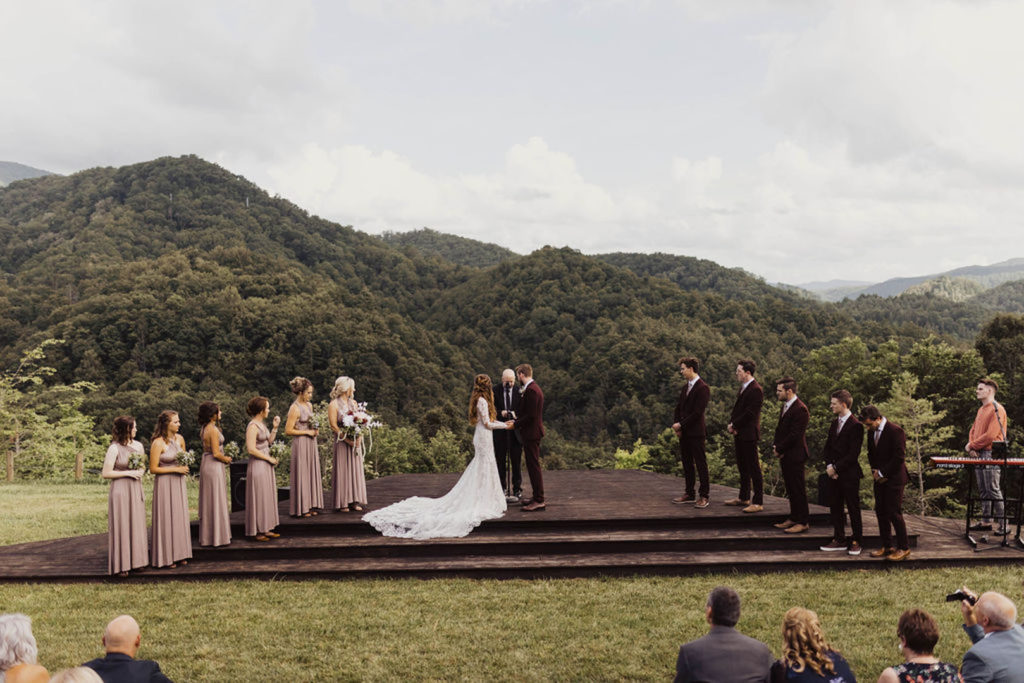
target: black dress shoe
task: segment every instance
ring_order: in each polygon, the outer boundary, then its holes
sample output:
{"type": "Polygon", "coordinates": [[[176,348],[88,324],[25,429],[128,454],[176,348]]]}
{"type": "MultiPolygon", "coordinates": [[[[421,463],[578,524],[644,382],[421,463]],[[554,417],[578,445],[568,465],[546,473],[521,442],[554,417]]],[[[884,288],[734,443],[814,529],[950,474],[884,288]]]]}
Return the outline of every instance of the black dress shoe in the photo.
{"type": "Polygon", "coordinates": [[[974,531],[990,531],[992,528],[992,524],[978,523],[969,527],[969,530],[974,531]]]}

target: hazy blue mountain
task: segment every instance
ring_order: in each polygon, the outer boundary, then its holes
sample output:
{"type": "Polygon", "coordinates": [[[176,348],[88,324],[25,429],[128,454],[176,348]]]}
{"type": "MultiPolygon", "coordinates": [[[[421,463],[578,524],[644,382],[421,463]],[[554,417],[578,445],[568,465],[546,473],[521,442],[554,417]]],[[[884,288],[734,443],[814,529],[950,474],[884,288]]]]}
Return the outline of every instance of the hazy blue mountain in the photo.
{"type": "MultiPolygon", "coordinates": [[[[934,274],[894,278],[881,282],[864,286],[840,284],[832,288],[825,287],[828,283],[810,283],[799,286],[814,292],[825,301],[839,301],[845,298],[853,299],[865,293],[885,297],[897,296],[916,286],[939,278],[968,280],[979,284],[984,290],[1008,282],[1024,279],[1024,258],[1015,258],[988,266],[972,265],[934,274]]],[[[943,285],[934,285],[933,288],[942,289],[943,285]]]]}
{"type": "Polygon", "coordinates": [[[54,175],[50,172],[14,162],[4,161],[0,161],[0,186],[5,186],[14,181],[45,176],[54,175]]]}

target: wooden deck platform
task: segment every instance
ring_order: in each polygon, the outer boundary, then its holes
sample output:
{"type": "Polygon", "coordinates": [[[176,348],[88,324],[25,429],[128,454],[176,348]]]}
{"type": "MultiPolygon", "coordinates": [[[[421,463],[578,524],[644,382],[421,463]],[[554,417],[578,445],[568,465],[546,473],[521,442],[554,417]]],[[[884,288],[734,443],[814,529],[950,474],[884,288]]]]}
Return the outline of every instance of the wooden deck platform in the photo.
{"type": "MultiPolygon", "coordinates": [[[[679,478],[632,470],[546,471],[548,510],[529,514],[511,506],[503,518],[487,522],[465,538],[421,541],[382,537],[360,519],[361,513],[323,513],[316,517],[295,520],[287,516],[287,500],[281,504],[281,538],[264,544],[243,538],[243,513],[232,513],[234,541],[225,548],[202,548],[194,541],[194,557],[186,567],[138,572],[125,579],[106,576],[107,538],[102,534],[0,547],[0,581],[160,581],[247,577],[254,578],[437,577],[450,576],[524,578],[651,574],[680,575],[718,571],[798,571],[810,569],[881,569],[893,564],[867,556],[870,550],[880,545],[874,513],[864,511],[866,551],[858,557],[818,549],[832,538],[827,509],[811,505],[811,531],[791,536],[771,526],[788,515],[787,500],[767,497],[763,513],[748,514],[722,503],[736,495],[735,489],[712,485],[710,507],[702,510],[669,502],[682,489],[679,478]]],[[[1020,563],[1024,556],[1018,549],[983,545],[984,552],[976,552],[963,538],[963,523],[953,520],[907,516],[913,554],[904,567],[985,563],[1020,563]]],[[[447,474],[397,475],[368,482],[369,511],[413,495],[440,496],[450,488],[459,475],[447,474]]]]}

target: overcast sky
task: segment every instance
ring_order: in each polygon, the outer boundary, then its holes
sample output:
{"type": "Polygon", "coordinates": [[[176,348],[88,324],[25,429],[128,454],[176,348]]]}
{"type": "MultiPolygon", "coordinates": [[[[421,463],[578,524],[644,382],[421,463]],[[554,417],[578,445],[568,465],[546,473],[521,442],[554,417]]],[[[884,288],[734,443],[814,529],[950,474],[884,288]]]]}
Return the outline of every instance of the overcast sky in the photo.
{"type": "Polygon", "coordinates": [[[697,256],[789,283],[837,278],[872,281],[1024,256],[1017,244],[1024,218],[1024,3],[991,1],[817,0],[360,0],[263,2],[102,0],[59,2],[0,2],[0,158],[62,173],[193,153],[223,166],[323,217],[372,233],[425,227],[500,244],[524,254],[548,243],[594,253],[613,251],[664,252],[697,256]]]}

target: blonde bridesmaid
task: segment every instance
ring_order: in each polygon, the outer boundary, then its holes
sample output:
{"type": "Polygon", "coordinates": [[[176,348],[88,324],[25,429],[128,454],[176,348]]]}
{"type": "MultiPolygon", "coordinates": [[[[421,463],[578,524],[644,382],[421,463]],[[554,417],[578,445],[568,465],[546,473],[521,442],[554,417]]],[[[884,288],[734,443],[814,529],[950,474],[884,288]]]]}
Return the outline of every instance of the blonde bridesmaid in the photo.
{"type": "Polygon", "coordinates": [[[156,568],[166,567],[175,568],[179,562],[184,566],[192,555],[186,482],[185,478],[189,471],[187,466],[178,464],[178,454],[185,451],[185,441],[179,433],[180,421],[178,413],[166,410],[159,415],[151,441],[149,467],[154,476],[152,522],[151,563],[156,568]]]}
{"type": "Polygon", "coordinates": [[[316,438],[318,434],[312,423],[314,410],[311,401],[313,394],[312,382],[303,377],[296,377],[289,384],[296,398],[288,410],[285,433],[292,437],[290,469],[290,514],[294,517],[306,517],[318,515],[317,510],[324,508],[322,477],[316,438]]]}
{"type": "Polygon", "coordinates": [[[270,411],[269,400],[265,397],[255,397],[248,402],[246,410],[251,419],[246,428],[246,450],[249,456],[246,480],[245,503],[245,535],[262,543],[281,536],[275,530],[279,523],[276,477],[274,470],[279,461],[270,455],[270,447],[275,439],[280,422],[280,416],[273,417],[273,428],[268,430],[265,423],[270,411]]]}
{"type": "Polygon", "coordinates": [[[331,495],[333,509],[341,512],[362,511],[367,499],[363,460],[363,444],[362,437],[355,438],[350,434],[346,434],[342,421],[345,414],[358,409],[358,405],[354,399],[355,382],[350,377],[342,376],[337,379],[331,393],[332,400],[328,407],[328,418],[330,427],[334,434],[334,457],[331,495]]]}
{"type": "Polygon", "coordinates": [[[217,547],[227,545],[231,542],[230,520],[226,486],[227,482],[226,467],[232,461],[223,452],[224,436],[219,427],[221,412],[217,403],[207,401],[200,405],[198,411],[198,422],[200,426],[200,436],[204,450],[200,466],[199,481],[199,546],[212,546],[217,547]]]}
{"type": "Polygon", "coordinates": [[[137,428],[134,418],[129,416],[118,416],[113,422],[113,439],[104,459],[102,477],[111,480],[108,507],[108,573],[126,577],[130,571],[147,566],[149,562],[144,495],[141,479],[145,472],[145,453],[143,445],[135,439],[137,428]],[[130,465],[130,459],[133,454],[138,454],[140,466],[133,469],[130,465]]]}

